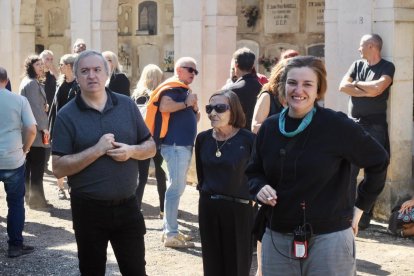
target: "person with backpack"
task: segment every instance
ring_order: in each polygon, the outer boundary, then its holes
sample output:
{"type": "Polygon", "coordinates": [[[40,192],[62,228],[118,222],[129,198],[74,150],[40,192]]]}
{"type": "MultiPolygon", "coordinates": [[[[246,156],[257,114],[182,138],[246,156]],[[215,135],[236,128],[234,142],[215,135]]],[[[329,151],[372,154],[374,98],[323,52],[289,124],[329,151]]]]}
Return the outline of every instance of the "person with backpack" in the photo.
{"type": "MultiPolygon", "coordinates": [[[[146,116],[146,106],[152,92],[161,82],[163,78],[163,73],[157,65],[149,64],[144,67],[136,87],[131,97],[137,104],[143,118],[146,116]]],[[[157,152],[153,159],[155,167],[155,174],[157,182],[157,188],[159,196],[160,211],[159,216],[162,220],[164,213],[164,203],[166,187],[166,175],[161,166],[164,160],[161,155],[159,144],[157,147],[157,152]]],[[[138,207],[141,209],[142,200],[146,183],[147,183],[151,158],[144,160],[139,160],[138,163],[139,170],[138,185],[136,192],[138,207]]]]}

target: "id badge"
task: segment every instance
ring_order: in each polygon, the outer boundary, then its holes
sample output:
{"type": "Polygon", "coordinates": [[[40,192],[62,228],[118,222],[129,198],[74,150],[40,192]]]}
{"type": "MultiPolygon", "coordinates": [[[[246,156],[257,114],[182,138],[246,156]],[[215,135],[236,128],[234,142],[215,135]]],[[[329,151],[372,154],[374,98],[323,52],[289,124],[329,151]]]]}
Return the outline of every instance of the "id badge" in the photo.
{"type": "Polygon", "coordinates": [[[295,239],[294,244],[294,255],[296,258],[303,259],[307,258],[307,245],[308,247],[307,241],[296,241],[295,239]]]}

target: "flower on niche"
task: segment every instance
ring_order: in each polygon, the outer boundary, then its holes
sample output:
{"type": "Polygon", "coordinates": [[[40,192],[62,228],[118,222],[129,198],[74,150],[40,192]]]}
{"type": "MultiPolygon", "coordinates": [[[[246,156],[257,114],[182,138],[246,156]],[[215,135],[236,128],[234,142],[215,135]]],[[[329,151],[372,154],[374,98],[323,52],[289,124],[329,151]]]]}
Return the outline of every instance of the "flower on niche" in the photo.
{"type": "Polygon", "coordinates": [[[259,14],[259,10],[258,10],[257,6],[244,6],[241,8],[241,12],[247,20],[247,27],[254,27],[258,18],[259,14]]]}
{"type": "Polygon", "coordinates": [[[272,67],[279,61],[279,59],[278,57],[274,57],[262,55],[258,60],[259,64],[263,66],[266,70],[268,72],[270,72],[272,67]]]}

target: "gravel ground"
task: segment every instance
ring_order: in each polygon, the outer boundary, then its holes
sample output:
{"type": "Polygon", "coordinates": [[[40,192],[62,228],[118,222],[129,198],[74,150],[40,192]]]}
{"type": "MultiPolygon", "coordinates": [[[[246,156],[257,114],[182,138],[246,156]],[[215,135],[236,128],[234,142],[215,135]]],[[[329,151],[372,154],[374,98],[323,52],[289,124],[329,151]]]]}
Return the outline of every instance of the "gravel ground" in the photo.
{"type": "MultiPolygon", "coordinates": [[[[0,261],[0,275],[79,275],[78,268],[76,245],[72,227],[70,205],[68,200],[58,200],[55,177],[45,174],[44,184],[46,196],[53,207],[42,211],[36,211],[26,207],[25,242],[36,247],[36,251],[31,254],[13,259],[6,258],[7,244],[6,221],[7,210],[4,189],[0,189],[0,261]]],[[[143,208],[147,229],[147,233],[145,237],[146,245],[147,275],[202,275],[201,245],[198,229],[197,209],[198,195],[195,187],[189,185],[181,199],[179,224],[182,231],[195,236],[196,248],[175,250],[164,248],[160,240],[161,236],[162,222],[158,217],[158,198],[154,179],[150,179],[145,190],[143,208]]],[[[414,275],[414,240],[397,238],[386,234],[386,224],[376,222],[368,230],[362,231],[356,239],[357,247],[357,275],[365,276],[374,275],[392,275],[405,276],[414,275]]],[[[107,275],[120,275],[118,267],[111,248],[108,248],[107,275]]],[[[256,265],[254,261],[252,269],[254,271],[256,265]]]]}

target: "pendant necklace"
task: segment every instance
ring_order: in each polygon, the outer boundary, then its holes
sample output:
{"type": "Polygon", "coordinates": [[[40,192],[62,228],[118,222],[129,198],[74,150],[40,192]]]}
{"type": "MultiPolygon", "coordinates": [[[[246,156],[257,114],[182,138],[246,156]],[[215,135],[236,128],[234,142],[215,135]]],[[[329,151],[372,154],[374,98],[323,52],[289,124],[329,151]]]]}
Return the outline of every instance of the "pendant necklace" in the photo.
{"type": "Polygon", "coordinates": [[[234,131],[224,142],[220,147],[218,144],[218,142],[216,138],[217,136],[217,134],[215,134],[216,137],[213,136],[215,140],[216,144],[216,150],[215,155],[218,159],[219,158],[222,156],[221,148],[222,149],[225,144],[226,144],[228,140],[234,136],[237,132],[238,131],[234,131]]]}
{"type": "Polygon", "coordinates": [[[223,144],[219,147],[218,144],[218,142],[215,138],[216,146],[217,149],[215,154],[217,158],[221,157],[222,154],[220,150],[221,150],[228,140],[229,138],[225,140],[223,144]]]}

